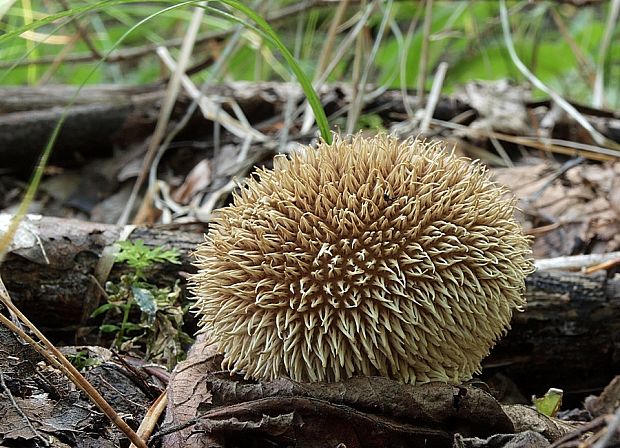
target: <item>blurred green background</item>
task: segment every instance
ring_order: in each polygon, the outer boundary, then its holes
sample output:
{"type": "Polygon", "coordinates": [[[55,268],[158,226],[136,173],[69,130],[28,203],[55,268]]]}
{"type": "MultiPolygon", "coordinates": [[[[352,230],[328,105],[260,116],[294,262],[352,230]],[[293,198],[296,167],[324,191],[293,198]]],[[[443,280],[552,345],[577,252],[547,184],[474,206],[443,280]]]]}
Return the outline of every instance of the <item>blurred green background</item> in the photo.
{"type": "MultiPolygon", "coordinates": [[[[165,79],[169,74],[155,53],[154,45],[165,45],[177,51],[190,20],[195,3],[167,2],[12,0],[0,0],[0,31],[6,38],[0,45],[0,83],[4,85],[107,83],[138,84],[156,83],[165,79]],[[66,10],[71,11],[66,17],[46,23],[51,15],[66,10]],[[9,35],[32,23],[38,26],[20,35],[9,35]],[[121,36],[138,23],[136,28],[112,51],[121,36]],[[109,60],[92,69],[109,51],[109,60]],[[177,8],[158,14],[167,7],[181,4],[177,8]],[[93,9],[83,13],[85,6],[93,9]]],[[[424,1],[391,2],[349,1],[337,28],[330,60],[346,37],[359,23],[361,27],[355,39],[344,50],[326,81],[355,82],[369,62],[368,81],[377,87],[416,89],[423,56],[427,65],[424,87],[430,89],[437,64],[444,61],[449,64],[442,92],[448,93],[469,80],[492,80],[505,78],[519,82],[525,80],[509,57],[501,24],[499,1],[465,1],[434,1],[428,8],[424,1]],[[425,33],[424,21],[429,9],[429,32],[425,33]],[[373,9],[361,25],[367,7],[373,9]],[[427,54],[422,54],[425,40],[428,44],[427,54]]],[[[620,32],[616,23],[608,23],[615,1],[590,2],[580,6],[578,1],[553,2],[508,1],[507,5],[514,44],[519,57],[538,78],[570,100],[591,105],[597,69],[603,78],[603,108],[618,109],[620,105],[620,32]],[[601,51],[606,32],[609,45],[601,51]]],[[[238,25],[224,16],[232,13],[247,21],[243,16],[215,2],[206,2],[208,9],[202,24],[191,63],[194,81],[260,80],[291,79],[286,63],[255,31],[245,28],[231,53],[222,54],[238,25]],[[213,71],[217,60],[224,66],[215,77],[213,71]]],[[[271,24],[310,78],[316,78],[329,29],[340,1],[265,1],[247,3],[271,24]]],[[[534,97],[546,97],[540,92],[534,91],[534,97]]]]}

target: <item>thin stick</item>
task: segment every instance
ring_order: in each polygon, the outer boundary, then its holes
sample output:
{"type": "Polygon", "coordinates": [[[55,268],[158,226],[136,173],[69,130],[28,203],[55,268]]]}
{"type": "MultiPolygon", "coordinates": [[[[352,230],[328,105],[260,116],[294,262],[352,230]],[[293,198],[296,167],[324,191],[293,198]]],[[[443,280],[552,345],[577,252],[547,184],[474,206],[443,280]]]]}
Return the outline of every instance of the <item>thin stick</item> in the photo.
{"type": "Polygon", "coordinates": [[[496,150],[500,157],[503,161],[505,165],[506,166],[510,167],[514,167],[514,164],[510,158],[507,152],[498,140],[494,137],[490,137],[490,140],[493,146],[496,150]]]}
{"type": "Polygon", "coordinates": [[[4,377],[2,370],[0,370],[0,385],[5,393],[8,397],[17,413],[22,417],[28,427],[32,432],[35,436],[45,447],[49,446],[48,441],[33,427],[32,423],[28,417],[23,411],[17,403],[14,398],[10,390],[7,386],[5,382],[4,377]]]}
{"type": "Polygon", "coordinates": [[[56,58],[47,69],[41,76],[37,82],[37,86],[45,85],[50,80],[53,75],[64,62],[65,59],[74,48],[78,41],[80,36],[76,33],[71,39],[60,51],[56,56],[56,58]]]}
{"type": "Polygon", "coordinates": [[[549,270],[553,269],[566,270],[571,270],[584,268],[589,266],[620,259],[620,251],[601,254],[593,254],[569,256],[535,260],[535,265],[538,270],[549,270]]]}
{"type": "Polygon", "coordinates": [[[618,407],[615,412],[613,419],[607,426],[606,431],[604,435],[592,448],[604,448],[612,446],[612,441],[617,432],[620,427],[620,407],[618,407]]]}
{"type": "MultiPolygon", "coordinates": [[[[220,107],[217,103],[201,92],[193,82],[187,75],[183,74],[180,78],[181,84],[186,92],[192,99],[196,101],[204,117],[209,120],[213,121],[217,121],[232,134],[242,139],[252,138],[258,141],[267,141],[268,137],[264,134],[250,126],[246,119],[241,122],[232,117],[220,107]]],[[[162,61],[169,69],[177,71],[179,66],[174,60],[168,51],[165,47],[159,47],[157,53],[162,61]]]]}
{"type": "Polygon", "coordinates": [[[126,224],[138,194],[148,174],[150,166],[155,156],[166,131],[169,120],[180,89],[182,76],[188,64],[196,38],[204,13],[204,8],[197,6],[194,10],[194,12],[182,45],[177,69],[173,74],[170,80],[154,132],[149,142],[147,153],[145,157],[141,171],[134,185],[130,196],[121,215],[118,220],[117,224],[122,225],[126,224]]]}
{"type": "Polygon", "coordinates": [[[616,258],[618,259],[608,261],[586,268],[584,271],[585,274],[590,274],[599,271],[603,270],[607,270],[615,267],[616,266],[620,265],[620,258],[616,258]]]}
{"type": "MultiPolygon", "coordinates": [[[[168,403],[168,398],[167,391],[163,391],[148,410],[137,431],[138,435],[144,440],[148,440],[152,434],[155,427],[161,415],[164,411],[168,403]]],[[[129,448],[137,448],[132,442],[129,448]]]]}
{"type": "Polygon", "coordinates": [[[138,436],[116,412],[99,393],[67,359],[38,329],[13,303],[3,283],[0,277],[0,301],[27,327],[32,331],[41,342],[44,347],[40,345],[12,322],[0,313],[0,322],[16,334],[28,342],[32,347],[49,361],[54,366],[58,368],[78,387],[85,392],[93,402],[129,439],[133,443],[138,447],[143,448],[147,448],[146,443],[138,437],[138,436]]]}
{"type": "MultiPolygon", "coordinates": [[[[229,40],[224,50],[213,66],[210,76],[203,83],[196,97],[193,97],[191,103],[183,116],[169,132],[160,147],[151,165],[149,173],[149,189],[152,193],[152,200],[157,208],[164,207],[157,190],[157,170],[161,159],[169,147],[171,143],[176,137],[186,126],[194,115],[197,108],[205,109],[206,105],[198,104],[206,97],[205,93],[207,89],[224,71],[226,67],[226,62],[233,53],[241,39],[243,28],[242,26],[238,26],[236,31],[229,40]]],[[[216,148],[219,141],[220,122],[214,118],[214,127],[213,138],[216,148]]],[[[218,104],[213,103],[212,112],[217,119],[220,113],[225,113],[218,104]]],[[[176,69],[176,62],[172,61],[172,64],[168,68],[172,74],[176,69]]],[[[256,7],[260,0],[258,0],[253,4],[252,8],[256,7]]],[[[181,207],[181,204],[174,204],[181,207]]],[[[187,78],[187,73],[183,78],[187,78]]]]}

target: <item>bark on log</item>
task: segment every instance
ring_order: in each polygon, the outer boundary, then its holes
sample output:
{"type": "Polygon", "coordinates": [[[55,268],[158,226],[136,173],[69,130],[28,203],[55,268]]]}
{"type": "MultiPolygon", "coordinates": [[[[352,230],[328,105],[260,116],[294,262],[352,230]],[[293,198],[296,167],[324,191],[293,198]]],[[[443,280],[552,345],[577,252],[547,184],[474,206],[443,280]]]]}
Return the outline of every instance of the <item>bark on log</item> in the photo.
{"type": "MultiPolygon", "coordinates": [[[[527,279],[527,310],[513,317],[513,328],[485,361],[485,372],[503,371],[525,391],[545,392],[548,387],[563,387],[567,393],[583,393],[605,386],[620,369],[620,280],[607,278],[603,275],[589,276],[558,272],[537,272],[527,279]]],[[[26,235],[38,235],[40,245],[35,238],[10,252],[0,269],[2,277],[14,301],[34,322],[48,330],[84,325],[91,311],[98,305],[100,297],[93,285],[93,273],[104,248],[114,243],[123,229],[118,226],[47,217],[29,220],[26,235]],[[49,262],[44,260],[42,246],[49,262]]],[[[160,284],[173,283],[181,272],[193,272],[191,253],[203,239],[202,229],[195,231],[147,228],[136,228],[130,236],[130,240],[142,239],[149,246],[176,247],[181,253],[182,265],[158,265],[153,272],[154,282],[160,284]]],[[[115,265],[110,274],[110,280],[118,279],[123,272],[123,266],[115,265]]]]}
{"type": "Polygon", "coordinates": [[[25,87],[0,88],[0,166],[6,169],[29,170],[38,159],[62,115],[66,112],[65,120],[55,144],[51,163],[70,164],[111,153],[114,143],[121,140],[126,144],[146,137],[153,129],[162,94],[158,87],[126,87],[104,86],[85,87],[70,106],[76,91],[74,86],[47,86],[39,88],[25,87]],[[15,150],[19,148],[20,157],[15,157],[15,150]]]}
{"type": "Polygon", "coordinates": [[[513,315],[512,327],[507,336],[501,340],[483,364],[486,372],[501,371],[517,382],[521,388],[542,395],[551,387],[563,388],[567,394],[565,401],[593,393],[606,385],[620,370],[620,282],[619,278],[609,279],[602,273],[595,275],[584,275],[553,271],[540,271],[529,276],[526,281],[527,288],[526,297],[528,302],[525,312],[513,315]]]}
{"type": "MultiPolygon", "coordinates": [[[[22,223],[13,248],[0,267],[0,273],[14,302],[36,324],[47,330],[73,329],[85,324],[90,314],[98,305],[102,298],[94,278],[95,270],[105,248],[117,242],[124,227],[120,226],[49,217],[30,217],[22,223]]],[[[160,285],[172,285],[179,277],[179,272],[193,271],[191,253],[204,238],[202,231],[193,232],[142,227],[135,229],[127,240],[143,240],[145,245],[154,247],[175,248],[180,252],[182,265],[159,264],[152,269],[152,283],[160,285]]],[[[109,276],[109,281],[117,281],[125,271],[123,265],[115,264],[109,276]]]]}

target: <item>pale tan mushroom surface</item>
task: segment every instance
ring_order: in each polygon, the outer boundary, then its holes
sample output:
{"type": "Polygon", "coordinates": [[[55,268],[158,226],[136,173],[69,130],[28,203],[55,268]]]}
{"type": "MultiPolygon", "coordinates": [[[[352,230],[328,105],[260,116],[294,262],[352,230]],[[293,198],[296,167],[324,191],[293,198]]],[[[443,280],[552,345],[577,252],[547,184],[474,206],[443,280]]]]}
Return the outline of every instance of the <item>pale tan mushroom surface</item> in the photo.
{"type": "Polygon", "coordinates": [[[262,170],[245,184],[231,206],[221,209],[212,222],[205,243],[197,250],[199,272],[192,278],[201,324],[225,356],[224,367],[258,380],[286,376],[299,381],[336,381],[356,375],[379,375],[414,384],[437,380],[458,383],[468,379],[480,369],[480,362],[507,329],[514,309],[523,309],[524,277],[533,270],[528,240],[513,217],[514,203],[502,188],[493,183],[482,165],[455,156],[440,144],[409,140],[402,142],[382,134],[370,139],[357,136],[346,139],[336,136],[332,144],[322,143],[290,158],[277,155],[273,170],[262,170]]]}

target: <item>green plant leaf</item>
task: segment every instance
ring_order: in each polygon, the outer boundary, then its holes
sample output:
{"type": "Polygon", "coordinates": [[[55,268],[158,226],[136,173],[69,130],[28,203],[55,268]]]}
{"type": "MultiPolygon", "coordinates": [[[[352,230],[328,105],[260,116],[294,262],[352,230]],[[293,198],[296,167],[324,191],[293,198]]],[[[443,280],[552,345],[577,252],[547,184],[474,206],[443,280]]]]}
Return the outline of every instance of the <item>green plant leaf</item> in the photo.
{"type": "Polygon", "coordinates": [[[113,333],[119,331],[120,327],[118,325],[110,324],[105,324],[100,326],[100,331],[104,333],[113,333]]]}
{"type": "Polygon", "coordinates": [[[143,325],[131,322],[127,322],[123,324],[123,327],[124,331],[139,331],[144,329],[146,327],[143,325]]]}
{"type": "Polygon", "coordinates": [[[141,311],[151,318],[153,318],[157,311],[157,304],[151,291],[147,289],[134,286],[130,289],[132,290],[136,304],[137,304],[141,311]]]}
{"type": "Polygon", "coordinates": [[[549,417],[554,417],[559,410],[562,402],[563,393],[563,389],[550,388],[546,394],[541,398],[533,397],[533,402],[538,412],[539,412],[549,417]]]}
{"type": "Polygon", "coordinates": [[[91,313],[90,318],[95,317],[112,309],[116,309],[119,307],[115,304],[113,303],[106,303],[98,307],[91,313]]]}
{"type": "Polygon", "coordinates": [[[166,250],[162,247],[147,247],[141,239],[134,241],[122,241],[118,243],[120,250],[116,256],[115,262],[125,262],[128,266],[136,271],[135,274],[139,279],[143,279],[145,270],[157,263],[165,263],[180,264],[179,253],[175,248],[166,250]]]}

